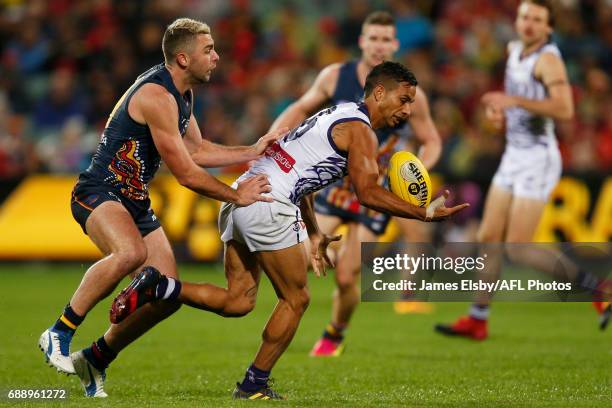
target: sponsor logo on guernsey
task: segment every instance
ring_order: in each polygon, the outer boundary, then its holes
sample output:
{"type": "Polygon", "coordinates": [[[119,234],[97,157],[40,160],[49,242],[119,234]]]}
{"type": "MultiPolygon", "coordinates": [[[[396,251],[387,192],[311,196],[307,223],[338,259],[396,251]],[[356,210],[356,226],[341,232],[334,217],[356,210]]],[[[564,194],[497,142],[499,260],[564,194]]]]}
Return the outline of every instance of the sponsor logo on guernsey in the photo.
{"type": "Polygon", "coordinates": [[[266,155],[274,160],[283,172],[287,173],[292,170],[295,163],[296,163],[295,159],[284,150],[282,148],[278,142],[277,142],[267,148],[265,152],[266,155]]]}

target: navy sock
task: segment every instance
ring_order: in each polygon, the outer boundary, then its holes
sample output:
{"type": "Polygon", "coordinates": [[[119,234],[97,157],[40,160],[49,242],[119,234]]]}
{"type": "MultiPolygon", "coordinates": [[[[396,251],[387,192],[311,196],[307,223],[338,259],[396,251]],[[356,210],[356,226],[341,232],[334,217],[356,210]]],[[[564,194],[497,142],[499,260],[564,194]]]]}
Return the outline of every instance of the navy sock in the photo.
{"type": "Polygon", "coordinates": [[[52,327],[54,331],[61,331],[73,334],[81,323],[82,323],[85,317],[78,315],[71,307],[69,303],[65,308],[61,316],[60,316],[52,327]]]}
{"type": "Polygon", "coordinates": [[[249,392],[253,392],[258,390],[266,386],[268,382],[270,374],[270,371],[266,371],[258,369],[254,364],[250,364],[252,365],[246,370],[244,381],[240,384],[240,388],[244,391],[249,392]]]}
{"type": "Polygon", "coordinates": [[[324,337],[336,342],[341,342],[343,339],[343,334],[346,327],[341,327],[336,325],[332,323],[329,323],[323,333],[323,337],[324,337]]]}
{"type": "Polygon", "coordinates": [[[87,360],[96,368],[101,371],[106,369],[110,364],[117,356],[117,355],[108,345],[102,335],[97,341],[93,342],[91,346],[83,350],[83,352],[87,360]]]}
{"type": "Polygon", "coordinates": [[[182,285],[180,281],[170,277],[162,276],[156,288],[156,292],[155,294],[157,299],[166,300],[173,300],[177,299],[180,293],[182,285]]]}

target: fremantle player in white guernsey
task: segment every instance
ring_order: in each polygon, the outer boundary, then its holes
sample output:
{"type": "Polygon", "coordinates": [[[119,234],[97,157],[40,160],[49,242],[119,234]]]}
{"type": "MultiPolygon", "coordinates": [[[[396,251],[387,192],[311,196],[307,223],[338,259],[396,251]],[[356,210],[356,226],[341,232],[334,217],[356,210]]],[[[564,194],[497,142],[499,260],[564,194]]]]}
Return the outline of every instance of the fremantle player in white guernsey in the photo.
{"type": "MultiPolygon", "coordinates": [[[[501,164],[493,180],[493,184],[517,197],[531,198],[545,203],[560,177],[562,168],[561,157],[554,131],[553,117],[540,114],[514,104],[508,104],[504,111],[506,130],[506,147],[501,164]]],[[[505,74],[505,94],[510,97],[524,98],[535,101],[541,101],[549,98],[548,88],[541,76],[536,76],[536,64],[540,64],[540,73],[544,70],[543,66],[549,58],[562,67],[560,51],[554,43],[547,43],[525,55],[525,45],[520,41],[513,41],[508,46],[509,53],[505,74]]],[[[558,97],[562,108],[557,114],[557,119],[570,119],[572,114],[571,96],[565,73],[560,72],[551,74],[559,78],[553,86],[559,91],[558,97]],[[565,89],[561,89],[561,85],[565,85],[565,89]]],[[[494,111],[504,108],[496,105],[504,102],[495,102],[495,94],[485,95],[485,101],[493,100],[489,103],[489,109],[494,111]]],[[[552,94],[557,93],[553,89],[552,94]]]]}
{"type": "MultiPolygon", "coordinates": [[[[414,75],[399,63],[385,62],[373,69],[366,79],[364,104],[349,103],[333,106],[312,116],[270,148],[265,157],[257,160],[252,167],[239,181],[254,174],[267,176],[272,187],[273,202],[242,207],[230,203],[224,204],[219,217],[219,224],[225,247],[225,268],[228,286],[223,288],[212,285],[181,282],[177,300],[188,305],[217,313],[223,316],[244,316],[254,308],[261,268],[269,278],[278,297],[278,302],[263,332],[263,341],[243,380],[234,391],[234,398],[261,399],[282,399],[280,395],[269,388],[268,381],[271,370],[289,344],[309,303],[307,280],[308,257],[303,243],[308,237],[315,250],[309,254],[317,277],[325,273],[327,244],[334,238],[321,234],[307,196],[348,174],[361,203],[371,208],[397,216],[425,220],[426,210],[407,203],[377,184],[378,168],[376,160],[378,142],[373,130],[385,126],[396,126],[408,119],[415,96],[417,83],[414,75]]],[[[442,203],[433,213],[431,220],[441,220],[466,207],[467,203],[447,209],[442,203]]],[[[142,290],[136,303],[156,300],[155,291],[142,290]]]]}
{"type": "MultiPolygon", "coordinates": [[[[505,77],[504,92],[490,92],[483,96],[487,117],[501,129],[505,123],[506,148],[499,167],[494,177],[486,200],[483,218],[478,234],[479,242],[488,243],[497,242],[522,243],[531,241],[545,206],[561,175],[562,163],[554,131],[554,120],[571,120],[575,111],[566,71],[559,49],[551,40],[554,19],[550,3],[544,0],[522,1],[518,8],[515,26],[520,40],[509,43],[505,77]]],[[[598,288],[598,279],[587,272],[581,270],[560,253],[551,253],[535,247],[517,253],[508,246],[508,254],[511,259],[553,275],[555,266],[561,264],[567,277],[578,285],[592,290],[598,288]]],[[[464,336],[483,341],[488,335],[487,322],[491,295],[479,292],[468,316],[461,318],[452,325],[437,325],[436,329],[445,334],[464,336]]],[[[601,327],[605,327],[610,311],[609,305],[606,313],[602,313],[601,327]]]]}
{"type": "MultiPolygon", "coordinates": [[[[331,319],[310,352],[310,356],[339,356],[343,350],[345,333],[360,300],[359,283],[361,264],[361,242],[375,242],[384,233],[391,218],[388,214],[380,213],[361,205],[351,188],[349,179],[345,178],[321,190],[314,199],[314,208],[320,229],[327,234],[332,234],[342,225],[346,226],[344,237],[337,252],[334,277],[336,282],[331,309],[331,319]]],[[[364,19],[358,42],[361,53],[359,60],[331,64],[322,69],[308,90],[285,110],[273,123],[271,130],[286,126],[292,128],[323,107],[348,102],[358,102],[362,100],[365,81],[368,74],[373,68],[384,61],[391,60],[399,47],[394,17],[386,11],[374,11],[364,19]]],[[[438,160],[442,147],[441,140],[431,117],[427,97],[418,85],[411,115],[404,126],[377,130],[379,145],[378,165],[380,183],[386,183],[388,162],[394,152],[405,149],[409,138],[418,143],[419,147],[418,155],[426,168],[431,169],[438,160]]],[[[409,219],[394,218],[405,240],[409,242],[429,242],[431,233],[430,225],[409,219]]],[[[426,312],[431,309],[430,303],[420,302],[395,302],[394,307],[398,313],[426,312]]]]}

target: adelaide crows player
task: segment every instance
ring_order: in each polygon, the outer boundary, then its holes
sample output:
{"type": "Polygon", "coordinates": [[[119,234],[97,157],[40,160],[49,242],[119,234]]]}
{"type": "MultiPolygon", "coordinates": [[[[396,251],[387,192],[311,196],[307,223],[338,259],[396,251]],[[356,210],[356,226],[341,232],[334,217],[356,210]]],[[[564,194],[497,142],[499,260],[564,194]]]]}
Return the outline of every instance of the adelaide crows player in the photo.
{"type": "Polygon", "coordinates": [[[180,308],[177,302],[150,304],[119,325],[112,325],[107,332],[86,349],[70,354],[70,342],[78,326],[93,307],[112,292],[121,279],[144,265],[153,266],[173,277],[178,277],[174,255],[163,229],[150,207],[148,185],[163,160],[180,184],[202,195],[239,206],[245,206],[260,200],[271,200],[261,194],[271,191],[266,176],[262,174],[246,179],[235,188],[225,185],[202,168],[228,165],[257,159],[283,132],[270,132],[251,147],[224,147],[204,140],[192,112],[193,96],[192,87],[207,82],[219,59],[209,27],[201,22],[181,17],[166,28],[162,45],[165,61],[143,73],[118,101],[106,125],[97,150],[88,169],[81,173],[73,192],[71,205],[73,217],[105,256],[87,270],[79,286],[58,320],[40,336],[39,344],[48,362],[62,372],[79,374],[88,396],[104,397],[105,369],[120,351],[156,324],[180,308]]]}

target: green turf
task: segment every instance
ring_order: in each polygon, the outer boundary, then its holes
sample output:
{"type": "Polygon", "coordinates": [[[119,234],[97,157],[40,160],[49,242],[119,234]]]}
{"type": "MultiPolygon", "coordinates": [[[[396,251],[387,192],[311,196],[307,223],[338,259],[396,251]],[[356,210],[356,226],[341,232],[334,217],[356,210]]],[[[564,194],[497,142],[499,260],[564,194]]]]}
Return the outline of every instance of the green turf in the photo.
{"type": "MultiPolygon", "coordinates": [[[[441,337],[432,332],[432,325],[439,321],[449,321],[466,310],[466,304],[438,304],[435,314],[424,316],[393,314],[391,303],[361,304],[348,335],[346,353],[339,359],[311,359],[307,354],[329,317],[333,278],[318,279],[311,277],[312,301],[293,342],[273,372],[277,390],[290,399],[273,405],[316,407],[344,406],[349,407],[597,407],[612,406],[612,330],[601,334],[596,328],[596,317],[589,304],[521,304],[501,303],[495,304],[490,339],[483,343],[441,337]]],[[[70,398],[62,404],[36,402],[13,404],[20,406],[59,406],[202,407],[241,406],[266,402],[234,402],[229,398],[235,382],[241,379],[259,344],[260,332],[275,302],[275,298],[267,281],[263,282],[255,312],[241,319],[224,319],[209,313],[185,307],[124,351],[108,371],[106,390],[110,396],[106,402],[83,398],[78,378],[61,376],[44,364],[42,354],[36,347],[38,336],[59,314],[77,285],[86,265],[25,265],[0,265],[0,388],[67,388],[70,398]]],[[[73,342],[73,349],[87,345],[107,328],[108,299],[91,312],[73,342]]],[[[189,280],[223,282],[223,274],[219,268],[189,266],[182,268],[183,277],[189,280]]]]}

